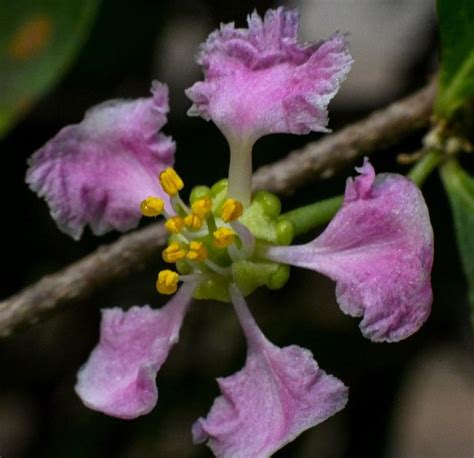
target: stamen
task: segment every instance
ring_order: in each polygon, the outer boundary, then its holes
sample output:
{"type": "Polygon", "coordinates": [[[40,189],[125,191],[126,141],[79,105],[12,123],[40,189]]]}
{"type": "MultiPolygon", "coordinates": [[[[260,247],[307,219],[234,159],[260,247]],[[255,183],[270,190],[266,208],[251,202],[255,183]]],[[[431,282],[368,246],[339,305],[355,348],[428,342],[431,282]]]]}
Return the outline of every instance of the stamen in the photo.
{"type": "Polygon", "coordinates": [[[176,212],[177,213],[184,216],[189,213],[191,212],[190,208],[185,204],[179,195],[180,194],[176,194],[171,197],[171,203],[176,212]]]}
{"type": "Polygon", "coordinates": [[[195,282],[203,278],[205,276],[201,273],[196,273],[198,274],[180,275],[180,281],[184,282],[182,283],[191,282],[195,282]]]}
{"type": "Polygon", "coordinates": [[[192,261],[194,261],[199,262],[204,260],[208,257],[208,253],[206,248],[202,242],[194,241],[193,240],[190,244],[188,253],[186,254],[186,258],[192,261]]]}
{"type": "Polygon", "coordinates": [[[213,241],[214,245],[218,248],[223,248],[227,247],[233,243],[235,238],[235,232],[231,229],[226,227],[222,227],[213,232],[213,236],[214,240],[213,241]]]}
{"type": "Polygon", "coordinates": [[[186,256],[186,251],[184,247],[177,242],[173,241],[169,245],[162,253],[163,260],[168,263],[174,263],[185,258],[186,256]]]}
{"type": "Polygon", "coordinates": [[[252,256],[255,246],[255,237],[247,227],[243,224],[238,221],[235,221],[230,223],[231,226],[239,236],[240,240],[241,240],[243,249],[246,257],[252,256]]]}
{"type": "Polygon", "coordinates": [[[174,216],[166,221],[165,223],[165,227],[170,233],[177,234],[184,228],[184,219],[179,216],[174,216]]]}
{"type": "Polygon", "coordinates": [[[204,219],[211,212],[213,203],[211,198],[207,197],[206,197],[199,199],[192,204],[191,208],[193,213],[197,215],[201,218],[204,219]]]}
{"type": "Polygon", "coordinates": [[[168,295],[173,294],[177,291],[177,287],[179,279],[178,273],[170,270],[164,270],[159,272],[157,280],[156,285],[157,290],[162,294],[168,295]]]}
{"type": "Polygon", "coordinates": [[[241,203],[237,200],[229,198],[223,203],[220,214],[221,219],[227,222],[235,221],[242,216],[243,212],[243,207],[241,203]]]}
{"type": "Polygon", "coordinates": [[[231,268],[227,267],[222,267],[218,265],[214,262],[207,258],[204,262],[206,266],[223,276],[224,276],[228,277],[232,275],[232,271],[231,268]]]}
{"type": "Polygon", "coordinates": [[[184,218],[184,223],[186,227],[190,230],[196,231],[200,229],[202,226],[202,219],[197,215],[193,213],[190,214],[184,218]]]}
{"type": "Polygon", "coordinates": [[[241,253],[243,252],[239,250],[235,244],[231,244],[228,248],[228,253],[230,257],[233,262],[244,259],[244,253],[241,253]]]}
{"type": "Polygon", "coordinates": [[[184,187],[184,183],[180,177],[173,168],[168,168],[160,173],[159,180],[161,185],[163,189],[168,195],[173,196],[179,192],[184,187]]]}
{"type": "Polygon", "coordinates": [[[140,206],[140,210],[143,215],[147,217],[155,217],[159,215],[163,212],[164,206],[164,201],[158,197],[150,196],[141,202],[140,206]]]}

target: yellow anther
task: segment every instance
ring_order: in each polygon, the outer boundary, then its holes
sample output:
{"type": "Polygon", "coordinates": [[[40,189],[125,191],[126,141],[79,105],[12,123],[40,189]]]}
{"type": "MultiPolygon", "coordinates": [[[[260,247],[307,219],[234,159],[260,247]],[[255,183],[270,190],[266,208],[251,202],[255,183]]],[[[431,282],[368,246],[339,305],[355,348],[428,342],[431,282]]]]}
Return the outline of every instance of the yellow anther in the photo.
{"type": "Polygon", "coordinates": [[[162,294],[166,294],[170,295],[176,292],[179,279],[178,273],[170,270],[164,270],[159,272],[157,280],[156,285],[157,290],[162,294]]]}
{"type": "Polygon", "coordinates": [[[184,225],[184,219],[179,216],[174,216],[166,221],[165,223],[165,227],[168,231],[168,232],[176,234],[180,232],[183,229],[184,225]]]}
{"type": "Polygon", "coordinates": [[[234,231],[226,227],[222,227],[213,232],[213,236],[214,240],[213,241],[214,245],[218,248],[224,248],[230,245],[234,242],[235,236],[234,231]]]}
{"type": "Polygon", "coordinates": [[[157,197],[150,196],[141,202],[140,206],[140,210],[143,215],[147,217],[154,217],[160,215],[164,208],[164,201],[157,197]]]}
{"type": "Polygon", "coordinates": [[[184,183],[180,177],[173,168],[168,168],[164,170],[164,171],[160,173],[159,180],[161,185],[163,189],[168,195],[172,196],[178,193],[184,187],[184,183]]]}
{"type": "Polygon", "coordinates": [[[229,222],[237,220],[243,213],[243,208],[242,204],[238,201],[229,197],[223,204],[222,207],[220,216],[225,222],[229,222]]]}
{"type": "Polygon", "coordinates": [[[204,198],[199,199],[192,204],[191,208],[193,213],[197,215],[201,218],[204,218],[211,212],[212,208],[212,199],[208,197],[204,197],[204,198]]]}
{"type": "Polygon", "coordinates": [[[167,248],[163,250],[162,255],[164,261],[168,263],[174,263],[185,258],[186,256],[186,249],[181,245],[177,242],[171,242],[167,248]]]}
{"type": "Polygon", "coordinates": [[[190,260],[198,262],[205,260],[208,257],[208,253],[206,248],[203,243],[196,241],[192,241],[190,244],[188,254],[187,252],[186,257],[190,260]]]}
{"type": "Polygon", "coordinates": [[[193,213],[191,213],[184,218],[184,223],[187,228],[191,230],[198,230],[201,228],[202,224],[202,219],[197,215],[193,213]]]}

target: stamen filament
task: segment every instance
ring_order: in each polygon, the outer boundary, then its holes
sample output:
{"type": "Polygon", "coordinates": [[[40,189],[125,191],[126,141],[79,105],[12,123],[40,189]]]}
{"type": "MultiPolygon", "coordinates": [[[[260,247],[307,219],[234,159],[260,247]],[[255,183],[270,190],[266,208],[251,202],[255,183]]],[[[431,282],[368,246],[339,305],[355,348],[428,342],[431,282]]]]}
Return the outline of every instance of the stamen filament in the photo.
{"type": "Polygon", "coordinates": [[[183,231],[175,236],[182,242],[186,244],[189,244],[192,239],[192,238],[189,232],[185,230],[183,230],[183,231]]]}
{"type": "Polygon", "coordinates": [[[197,274],[182,275],[181,274],[179,278],[183,283],[190,282],[194,282],[200,280],[203,276],[203,274],[201,273],[195,273],[197,274]]]}
{"type": "Polygon", "coordinates": [[[181,217],[185,217],[190,211],[189,207],[183,202],[178,193],[173,195],[172,195],[170,199],[171,204],[177,215],[181,217]]]}
{"type": "Polygon", "coordinates": [[[179,193],[172,197],[172,200],[175,200],[177,205],[179,205],[182,209],[184,211],[187,213],[191,212],[190,208],[189,208],[181,198],[179,194],[179,193]]]}
{"type": "Polygon", "coordinates": [[[239,250],[235,244],[231,244],[231,245],[227,247],[227,249],[232,261],[235,261],[242,260],[244,257],[243,253],[239,250]]]}
{"type": "Polygon", "coordinates": [[[238,221],[234,221],[230,223],[232,228],[238,235],[242,243],[242,247],[246,257],[250,257],[252,255],[255,248],[255,238],[254,236],[247,227],[238,221]]]}
{"type": "Polygon", "coordinates": [[[205,265],[219,274],[225,276],[230,276],[231,274],[231,270],[230,268],[222,267],[218,265],[209,259],[205,259],[207,260],[204,260],[205,265]]]}
{"type": "Polygon", "coordinates": [[[207,217],[206,220],[207,225],[209,234],[210,233],[214,233],[217,229],[217,227],[214,216],[211,212],[207,217]]]}

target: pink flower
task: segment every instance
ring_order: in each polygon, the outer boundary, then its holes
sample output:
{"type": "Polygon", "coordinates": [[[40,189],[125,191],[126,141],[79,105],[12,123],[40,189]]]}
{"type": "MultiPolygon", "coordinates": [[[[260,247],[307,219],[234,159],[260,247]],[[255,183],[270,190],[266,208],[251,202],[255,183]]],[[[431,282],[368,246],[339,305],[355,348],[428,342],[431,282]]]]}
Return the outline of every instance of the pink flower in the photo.
{"type": "Polygon", "coordinates": [[[141,201],[149,195],[158,195],[167,200],[167,196],[162,191],[157,179],[159,173],[174,162],[175,144],[171,139],[158,131],[165,125],[168,108],[168,89],[164,84],[154,83],[152,89],[152,97],[134,100],[112,100],[101,104],[89,110],[81,123],[65,127],[30,158],[26,181],[32,189],[47,201],[52,215],[61,230],[77,240],[81,237],[84,227],[88,224],[97,236],[112,230],[126,231],[136,226],[142,215],[139,210],[141,201]]]}
{"type": "Polygon", "coordinates": [[[366,160],[358,171],[362,174],[354,180],[348,178],[346,188],[344,204],[327,228],[320,236],[305,245],[269,247],[264,255],[269,259],[321,272],[337,282],[336,294],[341,310],[352,316],[363,316],[360,326],[364,335],[374,341],[398,341],[408,337],[419,329],[429,316],[432,299],[430,276],[433,259],[433,234],[427,208],[421,192],[411,181],[398,174],[381,174],[376,177],[372,165],[366,160]]]}
{"type": "Polygon", "coordinates": [[[154,379],[179,336],[180,328],[193,297],[231,300],[246,338],[249,352],[243,370],[218,380],[222,395],[215,400],[206,418],[199,418],[192,429],[194,442],[205,442],[218,457],[268,457],[309,428],[341,410],[347,402],[348,391],[342,382],[319,368],[310,351],[294,345],[280,348],[267,340],[250,313],[243,296],[259,286],[282,287],[289,273],[283,263],[316,270],[336,281],[336,295],[341,308],[347,314],[363,317],[360,325],[363,335],[375,341],[398,341],[416,332],[429,316],[432,297],[430,275],[433,258],[433,237],[428,212],[420,191],[406,178],[393,174],[377,175],[367,159],[354,180],[348,178],[343,206],[320,237],[304,245],[280,246],[291,238],[281,224],[278,198],[267,193],[251,200],[251,148],[260,136],[277,132],[302,133],[327,130],[327,105],[349,70],[352,61],[343,36],[338,34],[319,44],[300,44],[297,39],[298,14],[282,8],[268,11],[263,20],[255,13],[248,18],[249,29],[235,29],[232,23],[211,34],[198,57],[206,78],[186,91],[194,103],[190,112],[215,121],[229,141],[231,152],[229,190],[222,181],[211,189],[201,186],[188,207],[178,194],[185,184],[174,170],[166,168],[173,164],[175,144],[161,133],[168,112],[167,87],[156,82],[152,87],[152,98],[104,103],[88,111],[82,123],[64,128],[32,157],[26,180],[32,189],[45,198],[60,228],[78,240],[87,224],[97,235],[113,229],[126,230],[136,225],[142,213],[148,216],[165,215],[167,228],[173,235],[162,259],[178,264],[177,271],[165,270],[158,275],[157,289],[164,294],[174,294],[181,280],[183,284],[174,298],[158,311],[147,306],[103,311],[100,341],[78,374],[76,392],[88,407],[125,420],[149,413],[159,398],[154,379]]]}

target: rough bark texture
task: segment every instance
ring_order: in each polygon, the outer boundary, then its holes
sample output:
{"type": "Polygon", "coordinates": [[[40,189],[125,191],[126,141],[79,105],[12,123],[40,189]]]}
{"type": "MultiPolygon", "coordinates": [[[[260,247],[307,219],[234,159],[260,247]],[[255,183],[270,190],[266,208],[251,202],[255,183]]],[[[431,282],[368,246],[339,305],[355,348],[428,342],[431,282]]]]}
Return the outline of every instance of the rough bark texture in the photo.
{"type": "MultiPolygon", "coordinates": [[[[303,148],[290,154],[287,158],[275,163],[261,168],[254,174],[254,189],[263,189],[280,194],[287,194],[315,179],[333,175],[339,168],[352,162],[357,158],[380,150],[429,125],[435,90],[434,82],[417,93],[372,114],[366,118],[348,127],[317,142],[310,143],[303,148]]],[[[93,253],[54,274],[46,276],[39,281],[0,303],[0,336],[7,336],[19,327],[34,323],[60,307],[86,298],[106,284],[141,268],[149,262],[166,242],[167,234],[162,224],[156,224],[123,236],[117,241],[107,246],[103,246],[93,253]]]]}

